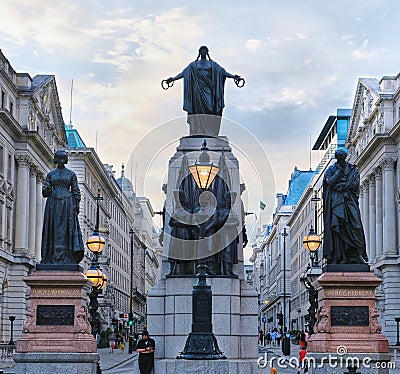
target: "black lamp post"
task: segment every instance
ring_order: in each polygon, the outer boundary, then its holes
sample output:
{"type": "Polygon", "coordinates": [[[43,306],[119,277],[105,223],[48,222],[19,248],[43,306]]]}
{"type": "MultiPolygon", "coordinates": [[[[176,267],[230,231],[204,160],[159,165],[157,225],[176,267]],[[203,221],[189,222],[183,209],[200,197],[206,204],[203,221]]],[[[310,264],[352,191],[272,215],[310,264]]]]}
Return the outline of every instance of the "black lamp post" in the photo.
{"type": "Polygon", "coordinates": [[[100,268],[98,260],[99,256],[104,248],[105,244],[105,239],[99,235],[99,201],[104,199],[103,198],[98,190],[98,195],[94,198],[97,202],[96,221],[94,232],[87,240],[86,244],[88,248],[92,253],[92,261],[89,269],[85,272],[85,276],[93,283],[91,294],[89,296],[89,305],[90,321],[92,328],[92,335],[96,337],[97,334],[100,333],[100,321],[98,313],[98,306],[99,308],[98,297],[101,289],[105,287],[107,280],[107,278],[100,268]]]}
{"type": "MultiPolygon", "coordinates": [[[[227,359],[220,350],[215,336],[212,331],[212,295],[211,286],[207,285],[206,278],[206,272],[207,266],[204,258],[199,260],[198,271],[198,284],[193,286],[192,297],[192,331],[190,332],[183,350],[177,357],[177,359],[189,359],[208,360],[227,359]]],[[[205,140],[201,148],[202,152],[199,158],[199,162],[189,168],[199,188],[203,190],[208,189],[219,169],[219,168],[210,162],[210,157],[207,152],[207,144],[205,140]]]]}
{"type": "MultiPolygon", "coordinates": [[[[321,199],[318,196],[318,191],[316,190],[314,191],[314,195],[311,199],[314,205],[314,231],[315,235],[318,235],[318,203],[321,199]]],[[[315,253],[314,262],[317,263],[318,263],[318,250],[316,250],[315,253]]]]}
{"type": "Polygon", "coordinates": [[[133,331],[133,256],[134,232],[131,227],[129,232],[130,238],[130,296],[129,301],[130,299],[129,312],[129,336],[128,340],[129,344],[129,348],[128,353],[132,355],[133,349],[133,343],[132,339],[133,331]]]}
{"type": "MultiPolygon", "coordinates": [[[[315,317],[318,307],[318,292],[312,284],[313,280],[311,278],[311,271],[316,268],[315,265],[318,261],[318,250],[322,243],[321,239],[314,231],[313,227],[311,226],[309,233],[304,237],[303,241],[303,245],[306,250],[309,251],[309,254],[311,265],[307,270],[310,271],[310,278],[305,274],[301,274],[300,280],[304,285],[308,292],[309,296],[309,303],[310,305],[308,309],[309,323],[309,333],[311,336],[314,332],[313,329],[316,322],[316,317],[315,317]]],[[[319,199],[315,193],[315,197],[310,200],[317,202],[319,199]]],[[[317,210],[315,210],[315,224],[317,224],[317,210]]]]}
{"type": "Polygon", "coordinates": [[[11,345],[15,344],[13,340],[13,325],[16,318],[15,316],[9,316],[9,318],[11,325],[10,338],[9,345],[11,345]]]}
{"type": "Polygon", "coordinates": [[[394,318],[397,325],[397,341],[395,345],[398,346],[400,346],[400,332],[399,327],[400,321],[400,317],[396,317],[394,318]]]}
{"type": "Polygon", "coordinates": [[[282,353],[285,355],[290,355],[290,339],[287,335],[286,310],[286,238],[288,234],[285,227],[282,234],[283,238],[283,323],[282,346],[282,353]]]}
{"type": "Polygon", "coordinates": [[[312,284],[312,280],[308,278],[308,277],[305,273],[301,273],[300,280],[308,291],[309,299],[308,317],[309,325],[309,334],[310,336],[315,333],[313,329],[316,322],[316,315],[318,307],[318,292],[314,287],[312,284]]]}

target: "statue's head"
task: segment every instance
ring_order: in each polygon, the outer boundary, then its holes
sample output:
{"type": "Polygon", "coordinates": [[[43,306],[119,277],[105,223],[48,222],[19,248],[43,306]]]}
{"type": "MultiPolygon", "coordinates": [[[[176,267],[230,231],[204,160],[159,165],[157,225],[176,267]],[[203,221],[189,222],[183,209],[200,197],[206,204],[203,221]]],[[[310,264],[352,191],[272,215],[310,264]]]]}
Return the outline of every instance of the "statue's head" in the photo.
{"type": "Polygon", "coordinates": [[[343,161],[345,160],[347,156],[347,152],[343,149],[340,149],[336,150],[335,154],[335,158],[339,161],[343,161]]]}
{"type": "Polygon", "coordinates": [[[66,151],[64,150],[59,150],[55,152],[53,162],[56,164],[60,163],[67,164],[68,162],[68,155],[66,151]]]}
{"type": "Polygon", "coordinates": [[[201,53],[208,54],[209,52],[209,50],[207,46],[201,46],[199,49],[199,54],[203,54],[201,53]]]}
{"type": "Polygon", "coordinates": [[[199,53],[197,59],[201,58],[205,59],[204,58],[208,57],[209,60],[211,60],[209,53],[209,50],[207,46],[201,46],[199,49],[199,53]]]}

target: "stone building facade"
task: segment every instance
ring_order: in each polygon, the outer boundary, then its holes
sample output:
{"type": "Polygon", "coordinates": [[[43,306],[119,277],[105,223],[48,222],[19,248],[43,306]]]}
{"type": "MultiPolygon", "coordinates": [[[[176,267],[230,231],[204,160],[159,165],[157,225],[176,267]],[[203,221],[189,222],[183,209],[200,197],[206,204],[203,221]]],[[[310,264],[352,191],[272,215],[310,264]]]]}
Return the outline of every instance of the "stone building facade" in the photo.
{"type": "MultiPolygon", "coordinates": [[[[340,148],[345,148],[346,141],[351,113],[351,109],[337,109],[336,114],[328,117],[320,132],[314,145],[313,150],[319,152],[319,162],[313,176],[298,201],[287,223],[290,228],[291,235],[290,240],[291,272],[291,304],[290,317],[293,329],[302,330],[308,330],[308,310],[309,306],[308,293],[305,287],[300,280],[300,276],[307,271],[310,265],[310,261],[309,252],[306,251],[303,245],[303,238],[307,235],[312,227],[319,236],[323,237],[323,226],[322,185],[324,173],[334,160],[335,151],[340,148]]],[[[320,249],[317,256],[319,260],[313,265],[321,271],[322,257],[322,250],[320,249]]]]}
{"type": "Polygon", "coordinates": [[[357,165],[360,171],[361,182],[360,199],[360,208],[366,236],[367,251],[371,267],[376,275],[380,277],[383,281],[377,292],[379,313],[384,333],[393,346],[396,342],[396,324],[394,318],[399,317],[400,277],[400,258],[399,254],[400,234],[400,207],[399,202],[400,170],[399,166],[400,146],[400,73],[396,76],[385,76],[379,80],[375,78],[360,78],[356,90],[347,142],[347,146],[349,150],[349,161],[357,165]]]}
{"type": "Polygon", "coordinates": [[[294,257],[291,245],[292,239],[291,228],[288,223],[294,209],[295,209],[302,194],[314,174],[313,170],[303,171],[295,169],[291,176],[289,183],[289,187],[286,195],[279,193],[276,196],[276,207],[273,215],[271,224],[264,227],[263,234],[258,238],[253,246],[253,254],[250,260],[254,263],[254,279],[259,279],[257,284],[259,292],[259,328],[264,331],[276,328],[282,329],[285,322],[288,330],[297,327],[292,324],[290,318],[292,285],[291,266],[293,257],[294,257]],[[279,314],[286,314],[286,322],[279,318],[279,314]],[[282,313],[286,307],[286,313],[282,313]],[[283,235],[285,231],[287,236],[283,235]]]}
{"type": "MultiPolygon", "coordinates": [[[[17,73],[0,50],[0,340],[6,342],[10,340],[10,325],[9,316],[15,316],[14,329],[14,342],[20,334],[26,317],[28,289],[23,280],[41,259],[41,249],[42,223],[45,201],[42,196],[42,184],[48,172],[55,167],[53,163],[54,152],[59,149],[67,149],[69,156],[68,168],[74,170],[78,178],[82,195],[79,217],[84,243],[93,231],[96,220],[96,196],[99,189],[103,199],[99,204],[100,220],[100,229],[106,240],[106,247],[100,259],[101,266],[108,279],[108,284],[100,298],[100,311],[105,327],[125,323],[121,314],[129,313],[130,258],[130,228],[134,228],[134,290],[133,305],[138,329],[144,327],[146,308],[146,288],[144,279],[150,279],[152,284],[156,283],[158,260],[154,254],[151,239],[158,237],[151,221],[153,214],[150,202],[143,203],[146,219],[146,225],[138,221],[137,210],[116,180],[111,167],[102,163],[93,149],[87,147],[72,126],[65,128],[54,75],[38,75],[32,78],[26,73],[17,73]],[[150,277],[145,276],[145,268],[150,270],[150,277]],[[145,266],[144,258],[151,264],[145,266]]],[[[85,248],[85,258],[81,264],[86,269],[90,263],[90,252],[85,248]]]]}
{"type": "Polygon", "coordinates": [[[32,78],[26,73],[17,73],[0,50],[0,286],[0,339],[7,342],[10,338],[10,325],[9,316],[15,316],[14,329],[18,337],[25,319],[27,288],[22,278],[28,274],[40,258],[42,223],[44,204],[41,191],[44,179],[48,171],[54,167],[53,160],[54,151],[65,146],[67,142],[55,78],[53,75],[37,75],[32,78]]]}

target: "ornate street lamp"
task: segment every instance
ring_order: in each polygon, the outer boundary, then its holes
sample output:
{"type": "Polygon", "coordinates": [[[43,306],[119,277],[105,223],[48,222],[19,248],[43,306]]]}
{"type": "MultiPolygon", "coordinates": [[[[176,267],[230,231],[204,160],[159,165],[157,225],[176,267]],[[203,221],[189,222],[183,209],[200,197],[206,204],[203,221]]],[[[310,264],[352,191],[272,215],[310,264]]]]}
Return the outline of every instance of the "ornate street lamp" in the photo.
{"type": "Polygon", "coordinates": [[[93,198],[96,200],[96,221],[95,228],[93,233],[87,240],[86,244],[89,250],[98,257],[100,253],[101,253],[105,246],[105,240],[101,235],[100,237],[99,228],[99,201],[103,200],[103,198],[100,193],[99,189],[96,197],[93,198]]]}
{"type": "Polygon", "coordinates": [[[213,181],[219,170],[219,167],[210,162],[210,157],[207,151],[208,151],[207,144],[206,140],[204,140],[201,150],[202,152],[199,157],[199,160],[195,162],[195,164],[189,167],[189,169],[198,187],[203,190],[207,190],[213,181]]]}
{"type": "MultiPolygon", "coordinates": [[[[314,332],[313,329],[316,322],[316,315],[318,307],[318,292],[312,284],[313,282],[312,275],[317,275],[312,273],[313,269],[319,270],[315,266],[318,262],[318,250],[322,243],[320,236],[316,234],[312,225],[309,232],[303,239],[303,244],[304,248],[308,251],[311,263],[311,269],[309,266],[306,273],[302,273],[300,277],[300,281],[302,282],[306,289],[308,293],[309,305],[308,311],[309,329],[309,333],[311,336],[314,332]]],[[[317,204],[320,199],[317,195],[317,191],[315,191],[315,196],[310,200],[315,203],[315,225],[317,225],[317,204]]]]}
{"type": "Polygon", "coordinates": [[[309,233],[303,239],[303,245],[305,249],[309,251],[309,254],[311,262],[311,266],[315,266],[314,265],[318,260],[318,250],[322,243],[322,241],[320,237],[316,234],[313,228],[314,227],[311,227],[309,233]]]}
{"type": "MultiPolygon", "coordinates": [[[[183,350],[177,357],[177,359],[192,359],[209,360],[226,359],[226,357],[219,348],[216,338],[212,331],[212,295],[211,286],[207,285],[206,278],[206,265],[204,259],[200,259],[198,267],[198,284],[193,286],[192,297],[192,332],[190,332],[183,350]]],[[[198,160],[200,161],[189,167],[189,169],[198,187],[203,190],[209,188],[217,173],[219,168],[210,162],[210,157],[207,152],[208,148],[205,139],[201,147],[202,152],[198,160]]]]}
{"type": "Polygon", "coordinates": [[[92,261],[90,266],[85,273],[85,276],[93,283],[92,290],[89,296],[89,305],[90,321],[92,328],[92,335],[96,337],[97,334],[100,333],[100,321],[98,313],[98,309],[99,305],[98,300],[98,296],[100,292],[105,286],[107,282],[107,276],[101,271],[98,259],[105,246],[105,239],[99,235],[99,201],[104,199],[103,198],[98,190],[98,195],[94,198],[97,202],[96,221],[94,232],[87,240],[86,244],[92,255],[92,261]]]}

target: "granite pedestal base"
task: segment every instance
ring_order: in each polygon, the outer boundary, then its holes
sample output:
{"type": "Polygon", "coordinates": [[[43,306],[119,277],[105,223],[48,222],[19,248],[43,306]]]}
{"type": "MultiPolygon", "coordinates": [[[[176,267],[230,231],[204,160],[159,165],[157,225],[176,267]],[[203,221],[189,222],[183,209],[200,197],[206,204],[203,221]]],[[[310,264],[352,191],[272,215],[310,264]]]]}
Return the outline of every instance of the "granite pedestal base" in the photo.
{"type": "Polygon", "coordinates": [[[317,321],[314,327],[315,334],[309,339],[307,351],[313,353],[365,353],[384,354],[389,353],[388,339],[381,333],[382,327],[378,321],[379,313],[376,306],[375,288],[381,283],[380,279],[370,272],[325,272],[317,279],[316,284],[319,294],[319,309],[316,317],[317,321]]]}
{"type": "MultiPolygon", "coordinates": [[[[258,307],[256,290],[250,287],[245,281],[234,278],[207,278],[207,283],[212,287],[212,314],[213,332],[217,339],[220,349],[228,359],[244,359],[257,361],[258,355],[257,319],[258,307]]],[[[187,337],[191,331],[192,315],[192,295],[193,285],[197,283],[197,278],[167,278],[160,281],[148,294],[148,314],[147,321],[151,337],[155,339],[157,347],[155,354],[156,359],[175,359],[184,348],[187,337]]]]}
{"type": "Polygon", "coordinates": [[[221,374],[244,374],[265,373],[262,369],[258,367],[257,360],[236,360],[232,359],[224,360],[184,360],[164,359],[162,360],[156,360],[155,365],[155,372],[165,374],[181,374],[185,373],[202,374],[206,373],[221,374]]]}
{"type": "Polygon", "coordinates": [[[15,353],[13,357],[16,365],[12,370],[17,374],[68,374],[97,374],[97,363],[99,359],[99,355],[96,353],[15,353]]]}
{"type": "Polygon", "coordinates": [[[91,327],[88,321],[87,301],[89,292],[91,288],[91,282],[81,273],[77,271],[53,270],[44,271],[40,270],[24,278],[25,283],[30,287],[28,317],[23,327],[22,335],[18,339],[16,345],[16,353],[13,357],[20,373],[81,373],[85,372],[91,373],[92,367],[99,360],[96,342],[91,333],[91,327]]]}

